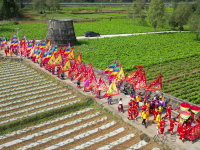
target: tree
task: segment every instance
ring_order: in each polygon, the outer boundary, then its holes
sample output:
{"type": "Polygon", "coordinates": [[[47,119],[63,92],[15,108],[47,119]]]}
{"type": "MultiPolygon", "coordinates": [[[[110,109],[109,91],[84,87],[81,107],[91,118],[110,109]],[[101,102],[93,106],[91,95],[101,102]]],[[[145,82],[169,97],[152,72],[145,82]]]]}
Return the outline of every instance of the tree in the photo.
{"type": "Polygon", "coordinates": [[[183,29],[183,25],[186,25],[190,16],[192,12],[191,7],[192,6],[188,5],[188,2],[181,2],[173,13],[172,15],[174,15],[175,19],[175,20],[178,24],[179,25],[180,33],[183,29]]]}
{"type": "Polygon", "coordinates": [[[160,24],[162,24],[164,20],[164,13],[165,9],[164,5],[163,0],[152,0],[150,6],[149,5],[148,17],[149,21],[152,25],[154,28],[154,32],[156,31],[156,27],[160,24]]]}
{"type": "Polygon", "coordinates": [[[135,15],[140,15],[140,20],[142,23],[142,25],[144,25],[145,19],[145,12],[146,14],[145,7],[146,1],[144,0],[137,0],[133,2],[133,10],[134,8],[133,13],[133,25],[134,23],[134,15],[137,14],[135,15]]]}
{"type": "Polygon", "coordinates": [[[169,21],[169,26],[173,27],[173,31],[175,28],[176,27],[178,27],[178,24],[175,19],[175,14],[174,13],[170,16],[169,21]]]}
{"type": "Polygon", "coordinates": [[[40,10],[38,11],[45,10],[46,6],[46,0],[33,0],[33,9],[36,10],[40,10]]]}
{"type": "Polygon", "coordinates": [[[50,9],[56,10],[57,8],[57,10],[60,9],[59,1],[57,0],[47,0],[47,6],[49,9],[50,12],[50,9]]]}
{"type": "Polygon", "coordinates": [[[191,18],[189,20],[189,29],[196,34],[196,40],[198,40],[198,38],[200,31],[200,16],[195,13],[193,14],[192,14],[191,18]]]}
{"type": "Polygon", "coordinates": [[[0,17],[1,21],[3,19],[8,19],[17,17],[18,19],[19,15],[19,10],[17,5],[14,0],[2,0],[0,13],[0,17]]]}
{"type": "Polygon", "coordinates": [[[200,31],[200,0],[196,0],[195,4],[196,8],[195,7],[196,10],[192,15],[189,20],[189,24],[188,22],[189,26],[189,29],[196,34],[196,40],[198,40],[198,38],[200,31]]]}

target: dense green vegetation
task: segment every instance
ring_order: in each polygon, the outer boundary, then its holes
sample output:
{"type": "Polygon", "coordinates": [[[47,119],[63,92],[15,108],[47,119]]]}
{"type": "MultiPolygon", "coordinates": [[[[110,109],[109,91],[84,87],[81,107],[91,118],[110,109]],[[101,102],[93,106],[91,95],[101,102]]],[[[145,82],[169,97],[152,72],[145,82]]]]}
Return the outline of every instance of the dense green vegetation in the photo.
{"type": "Polygon", "coordinates": [[[17,34],[16,30],[13,29],[18,28],[20,28],[20,30],[23,29],[23,31],[19,32],[19,38],[21,39],[24,34],[25,34],[27,39],[29,40],[33,40],[34,38],[39,39],[45,38],[47,33],[47,25],[42,23],[32,23],[30,24],[24,24],[12,25],[8,25],[1,28],[0,29],[0,35],[4,35],[6,37],[4,38],[11,39],[13,34],[13,33],[17,34]]]}
{"type": "Polygon", "coordinates": [[[76,50],[83,53],[83,60],[88,64],[92,62],[94,66],[102,70],[109,66],[113,62],[117,59],[123,66],[125,71],[133,70],[133,65],[151,66],[160,62],[160,58],[162,58],[162,62],[164,62],[184,58],[196,55],[200,55],[199,46],[200,48],[200,43],[195,41],[192,33],[170,33],[168,34],[156,34],[142,35],[122,37],[117,37],[98,39],[82,40],[79,42],[83,43],[79,46],[76,46],[75,49],[76,50]]]}
{"type": "Polygon", "coordinates": [[[164,86],[166,90],[163,90],[163,92],[167,93],[176,97],[189,101],[193,103],[198,104],[200,103],[200,95],[199,91],[200,87],[200,74],[198,73],[194,74],[191,74],[187,76],[182,77],[184,78],[179,78],[166,83],[163,83],[163,87],[164,86]]]}

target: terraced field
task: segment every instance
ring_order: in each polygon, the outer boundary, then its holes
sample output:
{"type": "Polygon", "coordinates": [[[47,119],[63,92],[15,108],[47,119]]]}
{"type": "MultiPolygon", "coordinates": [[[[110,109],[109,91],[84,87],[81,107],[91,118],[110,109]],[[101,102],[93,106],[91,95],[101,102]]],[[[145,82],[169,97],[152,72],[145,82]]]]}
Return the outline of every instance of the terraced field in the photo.
{"type": "MultiPolygon", "coordinates": [[[[115,150],[122,149],[151,149],[159,146],[153,143],[151,139],[147,143],[145,140],[141,140],[140,136],[142,133],[122,122],[116,119],[114,119],[95,106],[89,105],[85,107],[58,117],[51,118],[51,120],[40,121],[39,123],[29,126],[23,127],[20,129],[10,132],[5,133],[0,135],[0,149],[5,150],[18,149],[16,150],[35,149],[43,149],[47,150],[58,149],[100,149],[98,150],[111,149],[115,150]]],[[[76,105],[84,101],[72,91],[68,90],[62,86],[58,85],[39,74],[34,70],[20,63],[14,62],[0,62],[0,114],[0,121],[1,133],[3,133],[2,128],[10,127],[8,125],[12,124],[14,125],[20,123],[21,119],[25,119],[34,116],[69,105],[71,109],[76,105]]]]}

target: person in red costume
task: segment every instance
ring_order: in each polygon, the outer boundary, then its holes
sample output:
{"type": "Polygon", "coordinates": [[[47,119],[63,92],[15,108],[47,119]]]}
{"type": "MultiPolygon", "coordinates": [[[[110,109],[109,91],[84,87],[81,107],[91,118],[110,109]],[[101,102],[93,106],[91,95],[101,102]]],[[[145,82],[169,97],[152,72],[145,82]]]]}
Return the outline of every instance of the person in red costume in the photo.
{"type": "Polygon", "coordinates": [[[130,101],[128,103],[128,107],[129,109],[131,104],[133,107],[133,104],[132,99],[130,99],[130,101]]]}
{"type": "Polygon", "coordinates": [[[139,111],[138,110],[139,106],[138,105],[134,105],[133,107],[134,113],[134,119],[138,120],[137,119],[138,114],[139,116],[139,111]]]}
{"type": "Polygon", "coordinates": [[[161,133],[161,135],[164,135],[164,127],[166,123],[164,119],[166,118],[162,117],[162,120],[160,122],[160,130],[156,132],[158,133],[157,134],[161,133]]]}
{"type": "Polygon", "coordinates": [[[147,107],[145,102],[142,106],[142,111],[143,113],[145,109],[146,110],[147,107]]]}
{"type": "Polygon", "coordinates": [[[156,118],[159,112],[155,107],[154,114],[154,118],[152,122],[153,124],[156,120],[156,118]]]}
{"type": "Polygon", "coordinates": [[[178,125],[176,123],[176,119],[175,118],[171,119],[170,120],[170,129],[167,130],[169,131],[172,136],[173,134],[174,125],[178,125]]]}
{"type": "Polygon", "coordinates": [[[52,69],[52,74],[54,75],[55,68],[54,67],[50,68],[52,69]]]}
{"type": "Polygon", "coordinates": [[[9,53],[9,47],[8,45],[6,50],[5,48],[4,51],[6,55],[7,58],[7,53],[9,53]]]}
{"type": "Polygon", "coordinates": [[[184,142],[184,138],[186,133],[187,127],[186,128],[186,123],[183,123],[183,124],[180,129],[180,135],[179,139],[183,140],[181,141],[184,142]]]}
{"type": "Polygon", "coordinates": [[[129,119],[131,116],[131,120],[133,120],[133,116],[132,113],[133,115],[133,110],[132,103],[128,109],[128,115],[127,119],[129,119]]]}
{"type": "Polygon", "coordinates": [[[168,115],[169,116],[169,120],[171,120],[171,110],[173,110],[173,109],[170,104],[167,108],[166,115],[164,117],[165,119],[168,115]]]}

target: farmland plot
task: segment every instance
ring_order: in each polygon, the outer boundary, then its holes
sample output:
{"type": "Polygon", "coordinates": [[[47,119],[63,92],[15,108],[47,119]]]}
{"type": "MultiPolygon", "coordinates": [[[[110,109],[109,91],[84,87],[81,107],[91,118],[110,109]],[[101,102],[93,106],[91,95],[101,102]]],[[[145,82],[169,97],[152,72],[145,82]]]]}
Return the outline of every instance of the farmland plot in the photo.
{"type": "MultiPolygon", "coordinates": [[[[58,149],[121,149],[128,149],[133,148],[137,149],[142,147],[142,149],[152,149],[155,145],[140,139],[140,133],[134,129],[127,129],[119,120],[114,120],[109,116],[95,109],[95,107],[88,106],[87,108],[77,109],[77,111],[70,113],[35,124],[0,136],[0,149],[16,149],[20,150],[31,149],[43,149],[47,150],[58,149]]],[[[72,91],[67,90],[46,79],[44,76],[37,74],[37,72],[23,65],[15,63],[4,63],[0,62],[0,72],[2,77],[0,89],[0,125],[6,125],[7,123],[11,123],[22,118],[26,118],[46,111],[72,104],[81,102],[81,99],[77,96],[72,94],[72,91]],[[12,74],[12,76],[5,76],[8,74],[12,74]],[[18,69],[13,69],[18,67],[18,69]]]]}

